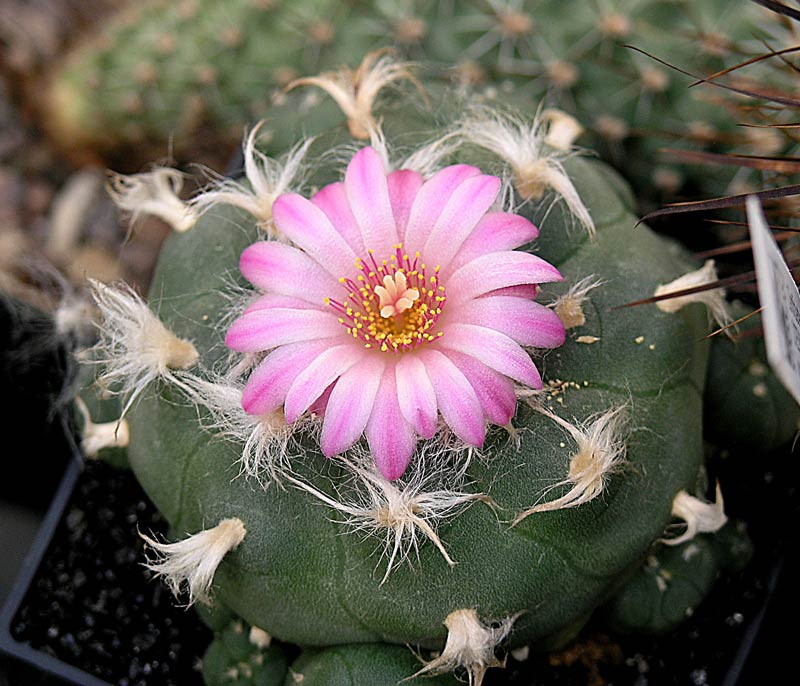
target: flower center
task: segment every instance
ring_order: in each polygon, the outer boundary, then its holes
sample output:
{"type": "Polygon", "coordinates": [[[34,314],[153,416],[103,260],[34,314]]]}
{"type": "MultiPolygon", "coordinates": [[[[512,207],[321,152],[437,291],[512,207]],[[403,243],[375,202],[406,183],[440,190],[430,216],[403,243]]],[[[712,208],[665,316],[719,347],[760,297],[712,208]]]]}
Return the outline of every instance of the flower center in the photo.
{"type": "Polygon", "coordinates": [[[429,273],[418,252],[412,257],[402,251],[402,244],[398,244],[390,258],[378,262],[370,249],[366,260],[358,259],[355,264],[359,274],[353,279],[343,277],[339,280],[346,290],[348,297],[340,302],[328,297],[325,302],[336,310],[348,333],[362,342],[367,349],[378,348],[383,351],[402,352],[442,336],[442,332],[433,331],[446,299],[444,287],[439,284],[439,265],[429,273]]]}

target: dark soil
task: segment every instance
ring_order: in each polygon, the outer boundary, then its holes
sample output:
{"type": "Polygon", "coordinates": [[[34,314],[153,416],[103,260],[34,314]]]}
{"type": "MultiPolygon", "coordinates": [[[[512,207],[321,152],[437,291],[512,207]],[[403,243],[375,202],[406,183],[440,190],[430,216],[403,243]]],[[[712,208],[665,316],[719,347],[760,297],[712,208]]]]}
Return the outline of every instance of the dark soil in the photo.
{"type": "Polygon", "coordinates": [[[198,662],[212,636],[193,610],[178,607],[168,589],[140,564],[144,558],[139,531],[166,534],[167,524],[148,500],[130,472],[118,471],[103,463],[89,462],[81,476],[69,505],[33,583],[11,627],[13,638],[38,648],[113,684],[121,686],[182,686],[203,685],[198,662]]]}

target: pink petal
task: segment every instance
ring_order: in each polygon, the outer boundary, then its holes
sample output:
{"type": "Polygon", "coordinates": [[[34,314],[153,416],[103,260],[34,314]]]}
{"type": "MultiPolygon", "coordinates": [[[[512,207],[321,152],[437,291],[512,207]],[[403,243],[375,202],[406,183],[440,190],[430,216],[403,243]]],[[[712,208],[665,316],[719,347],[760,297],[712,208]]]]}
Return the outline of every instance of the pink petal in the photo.
{"type": "Polygon", "coordinates": [[[399,407],[395,377],[395,370],[392,365],[387,365],[374,401],[372,411],[366,429],[366,434],[376,465],[383,476],[392,481],[402,476],[412,456],[416,443],[416,439],[413,429],[404,419],[399,407]]]}
{"type": "Polygon", "coordinates": [[[481,297],[493,297],[497,296],[512,297],[516,297],[531,300],[535,299],[538,295],[540,291],[540,287],[536,284],[523,284],[519,285],[496,289],[483,294],[481,297]]]}
{"type": "Polygon", "coordinates": [[[329,349],[322,353],[297,376],[287,392],[285,403],[285,413],[287,422],[292,423],[301,415],[319,398],[323,391],[352,366],[364,358],[365,349],[356,343],[350,342],[329,349]]]}
{"type": "Polygon", "coordinates": [[[507,426],[515,413],[517,400],[514,385],[510,379],[488,367],[470,355],[449,351],[447,355],[470,382],[480,402],[486,417],[490,422],[502,426],[507,426]]]}
{"type": "Polygon", "coordinates": [[[340,336],[345,331],[335,314],[313,309],[279,308],[258,309],[245,313],[235,321],[228,331],[225,340],[226,346],[238,352],[257,352],[271,349],[278,346],[301,341],[340,336]]]}
{"type": "Polygon", "coordinates": [[[484,215],[494,202],[500,189],[501,180],[495,176],[481,175],[466,180],[458,186],[447,201],[431,232],[421,252],[425,258],[445,268],[484,215]]]}
{"type": "Polygon", "coordinates": [[[400,241],[404,241],[406,227],[414,200],[424,180],[420,174],[411,170],[399,170],[389,174],[387,180],[389,195],[400,241]]]}
{"type": "Polygon", "coordinates": [[[493,212],[485,215],[464,242],[448,266],[442,269],[442,277],[446,278],[458,268],[480,256],[494,252],[513,250],[534,240],[539,234],[538,229],[527,219],[519,215],[501,212],[493,212]]]}
{"type": "Polygon", "coordinates": [[[453,165],[442,169],[425,182],[419,190],[413,203],[406,228],[404,247],[410,254],[421,249],[427,240],[436,221],[442,212],[449,198],[462,182],[469,178],[480,174],[480,169],[467,165],[453,165]]]}
{"type": "Polygon", "coordinates": [[[342,453],[353,445],[363,433],[372,411],[375,397],[382,377],[385,364],[384,356],[380,354],[372,354],[367,356],[342,374],[334,386],[326,406],[320,443],[322,451],[328,457],[342,453]]]}
{"type": "Polygon", "coordinates": [[[491,368],[515,380],[532,388],[541,388],[542,384],[539,372],[527,352],[507,336],[494,330],[469,324],[452,324],[447,327],[444,335],[437,340],[437,345],[442,348],[463,353],[474,357],[491,368]]]}
{"type": "Polygon", "coordinates": [[[405,419],[422,438],[431,438],[436,432],[438,419],[436,398],[433,386],[428,376],[423,362],[415,354],[405,353],[398,361],[396,367],[396,374],[397,392],[400,409],[405,419]]]}
{"type": "Polygon", "coordinates": [[[259,415],[275,411],[283,405],[286,394],[296,376],[317,357],[332,346],[330,338],[325,340],[309,342],[305,341],[280,347],[268,354],[251,374],[244,389],[242,397],[242,407],[248,414],[259,415]]]}
{"type": "Polygon", "coordinates": [[[311,198],[311,202],[320,208],[326,215],[332,224],[356,254],[361,255],[366,252],[362,237],[360,228],[351,210],[344,182],[335,182],[324,187],[311,198]]]}
{"type": "Polygon", "coordinates": [[[435,390],[438,406],[444,420],[459,438],[469,445],[480,446],[484,442],[486,429],[483,410],[474,390],[465,376],[445,354],[437,350],[428,350],[419,353],[435,390]]]}
{"type": "Polygon", "coordinates": [[[559,281],[563,278],[557,269],[537,256],[522,251],[505,251],[481,256],[459,268],[444,284],[446,289],[447,301],[446,306],[452,307],[497,289],[526,284],[538,284],[546,282],[559,281]]]}
{"type": "Polygon", "coordinates": [[[500,331],[521,345],[542,348],[552,348],[560,346],[565,341],[565,329],[559,317],[550,309],[536,302],[515,297],[501,296],[487,296],[467,302],[448,311],[448,322],[472,324],[500,331]]]}
{"type": "Polygon", "coordinates": [[[285,194],[275,201],[272,209],[274,222],[277,228],[333,276],[337,279],[343,275],[353,273],[356,260],[356,254],[334,227],[324,212],[308,200],[297,194],[285,194]]]}
{"type": "Polygon", "coordinates": [[[369,146],[361,150],[353,157],[348,166],[345,177],[345,187],[352,212],[361,229],[364,244],[367,250],[373,250],[379,259],[388,258],[392,253],[392,247],[398,243],[399,239],[389,194],[384,164],[376,151],[369,146]]]}
{"type": "Polygon", "coordinates": [[[330,308],[324,304],[320,306],[299,297],[275,294],[266,294],[258,297],[243,311],[242,315],[247,315],[255,311],[283,308],[302,310],[322,310],[326,312],[331,312],[330,308]]]}
{"type": "Polygon", "coordinates": [[[325,389],[318,399],[313,402],[308,409],[308,413],[320,417],[324,416],[330,396],[336,383],[332,383],[325,389]]]}
{"type": "Polygon", "coordinates": [[[299,297],[317,305],[323,305],[325,298],[340,294],[341,285],[304,253],[296,248],[274,241],[261,241],[250,246],[243,251],[240,260],[240,270],[244,277],[254,285],[264,290],[280,294],[299,297]]]}

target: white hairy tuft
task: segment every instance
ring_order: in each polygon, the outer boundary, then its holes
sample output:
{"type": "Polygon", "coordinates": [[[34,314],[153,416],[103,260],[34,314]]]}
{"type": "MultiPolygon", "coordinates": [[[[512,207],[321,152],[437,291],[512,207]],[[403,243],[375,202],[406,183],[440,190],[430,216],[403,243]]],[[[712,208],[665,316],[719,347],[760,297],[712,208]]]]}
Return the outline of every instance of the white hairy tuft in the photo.
{"type": "Polygon", "coordinates": [[[576,118],[558,109],[547,109],[542,112],[541,117],[542,123],[548,128],[545,137],[545,143],[551,147],[559,150],[567,152],[572,150],[575,140],[583,134],[585,130],[576,118]]]}
{"type": "Polygon", "coordinates": [[[418,554],[421,538],[427,538],[438,550],[448,565],[455,565],[436,531],[440,522],[459,513],[476,501],[492,503],[488,496],[453,489],[463,485],[463,467],[459,467],[455,477],[457,484],[453,484],[454,473],[439,463],[423,450],[406,479],[390,481],[376,471],[369,455],[363,455],[353,461],[337,457],[337,462],[350,472],[352,478],[347,484],[334,486],[334,495],[329,495],[293,474],[284,474],[285,479],[317,498],[344,517],[344,522],[355,531],[383,539],[383,557],[388,561],[381,585],[388,580],[395,566],[418,554]],[[427,469],[429,463],[436,466],[427,469]]]}
{"type": "Polygon", "coordinates": [[[173,168],[159,167],[152,171],[133,175],[125,175],[109,172],[107,189],[112,199],[119,209],[129,214],[133,223],[142,215],[153,215],[159,217],[179,232],[184,232],[193,227],[197,219],[197,212],[178,197],[183,185],[184,175],[173,168]]]}
{"type": "Polygon", "coordinates": [[[595,224],[563,166],[563,161],[567,155],[559,149],[550,147],[547,142],[548,128],[540,115],[531,122],[518,115],[500,112],[487,106],[472,105],[460,123],[457,134],[463,141],[487,150],[496,155],[511,167],[517,192],[525,200],[540,201],[548,191],[552,191],[565,202],[569,210],[592,238],[595,234],[595,224]]]}
{"type": "Polygon", "coordinates": [[[567,292],[559,297],[550,305],[561,320],[567,330],[585,325],[586,320],[582,305],[588,300],[588,296],[591,291],[605,284],[603,280],[593,275],[589,275],[574,283],[567,292]]]}
{"type": "Polygon", "coordinates": [[[130,435],[128,422],[124,419],[97,424],[92,421],[88,408],[82,399],[76,396],[75,403],[83,419],[81,447],[86,457],[90,459],[95,458],[101,450],[109,448],[123,448],[128,446],[130,435]]]}
{"type": "MultiPolygon", "coordinates": [[[[415,171],[422,175],[425,179],[429,178],[443,166],[442,161],[459,147],[460,143],[456,138],[454,131],[447,131],[432,140],[417,147],[410,152],[390,145],[386,139],[380,121],[369,131],[369,145],[379,154],[387,173],[397,170],[410,170],[415,171]]],[[[341,163],[344,168],[359,148],[358,145],[345,145],[339,147],[335,154],[341,157],[341,163]]]]}
{"type": "Polygon", "coordinates": [[[568,477],[549,487],[541,497],[546,497],[549,492],[556,488],[570,487],[565,494],[554,500],[539,503],[521,513],[514,520],[511,526],[515,526],[532,514],[577,507],[598,497],[604,490],[608,477],[620,468],[624,460],[626,448],[623,436],[625,421],[624,406],[613,407],[602,413],[593,415],[583,422],[576,425],[565,420],[542,406],[533,404],[536,410],[553,420],[568,432],[577,446],[577,452],[571,457],[568,477]]]}
{"type": "Polygon", "coordinates": [[[434,675],[453,671],[457,669],[463,669],[467,671],[470,686],[481,686],[486,672],[490,667],[505,667],[505,659],[499,660],[495,654],[496,647],[509,635],[514,623],[521,613],[497,622],[485,623],[480,620],[475,609],[461,609],[451,612],[446,618],[444,623],[448,630],[447,640],[441,655],[430,661],[411,678],[427,674],[434,675]]]}
{"type": "Polygon", "coordinates": [[[708,503],[690,495],[684,490],[680,491],[673,500],[672,511],[673,516],[686,521],[686,529],[684,533],[676,537],[667,539],[660,539],[663,544],[674,546],[693,539],[699,533],[714,533],[723,527],[728,521],[724,511],[724,501],[719,483],[717,483],[716,490],[715,503],[708,503]]]}
{"type": "Polygon", "coordinates": [[[175,543],[162,543],[140,533],[140,537],[152,548],[157,555],[145,564],[147,568],[166,581],[174,595],[178,596],[185,587],[188,592],[190,606],[198,601],[204,604],[210,604],[210,591],[215,572],[225,555],[236,548],[244,539],[246,532],[243,522],[237,518],[223,519],[216,527],[201,531],[175,543]]]}
{"type": "Polygon", "coordinates": [[[61,336],[71,336],[81,342],[88,337],[89,330],[93,330],[95,312],[91,302],[83,295],[66,293],[57,306],[53,314],[57,334],[61,336]]]}
{"type": "MultiPolygon", "coordinates": [[[[662,312],[675,313],[688,304],[699,302],[705,304],[710,315],[719,327],[725,327],[733,321],[729,305],[725,299],[725,291],[721,288],[717,288],[657,301],[656,305],[662,312]]],[[[667,284],[658,286],[653,295],[657,297],[717,282],[718,278],[714,260],[708,259],[700,269],[688,273],[667,284]]]]}
{"type": "Polygon", "coordinates": [[[417,172],[427,179],[440,169],[442,160],[446,158],[458,147],[458,143],[453,132],[447,132],[441,136],[419,147],[405,158],[400,164],[396,165],[396,169],[409,169],[417,172]]]}
{"type": "Polygon", "coordinates": [[[163,379],[185,390],[187,386],[179,372],[194,366],[200,356],[191,342],[180,338],[168,330],[137,293],[127,285],[112,287],[90,279],[94,300],[101,313],[102,321],[99,325],[100,339],[93,349],[94,355],[90,362],[103,366],[103,372],[98,381],[109,393],[122,396],[126,401],[120,417],[123,419],[134,402],[150,383],[158,379],[163,379]]]}
{"type": "Polygon", "coordinates": [[[251,626],[248,639],[251,644],[262,650],[268,648],[272,641],[272,636],[262,629],[256,626],[251,626]]]}
{"type": "Polygon", "coordinates": [[[192,375],[183,380],[190,390],[187,394],[192,403],[209,411],[210,419],[200,418],[207,430],[216,432],[241,444],[241,473],[256,479],[264,486],[272,482],[280,483],[281,474],[288,468],[289,447],[292,436],[302,428],[303,423],[288,424],[281,410],[263,415],[252,415],[243,410],[242,403],[243,384],[225,377],[218,377],[208,380],[192,375]]]}
{"type": "Polygon", "coordinates": [[[279,160],[274,159],[257,150],[256,145],[265,121],[260,121],[247,135],[243,144],[244,166],[247,185],[230,179],[221,179],[192,199],[191,205],[201,213],[218,204],[226,204],[242,208],[257,219],[259,227],[268,234],[273,234],[272,207],[276,199],[281,195],[297,188],[303,181],[305,172],[304,161],[309,148],[314,139],[310,138],[298,144],[279,160]]]}
{"type": "Polygon", "coordinates": [[[373,111],[379,95],[388,85],[401,80],[407,80],[422,88],[411,70],[411,62],[398,62],[390,50],[382,49],[367,54],[356,71],[346,68],[336,71],[323,73],[317,76],[299,78],[288,85],[287,90],[302,86],[315,86],[327,92],[336,102],[347,118],[349,131],[354,138],[365,140],[370,139],[378,124],[373,111]]]}

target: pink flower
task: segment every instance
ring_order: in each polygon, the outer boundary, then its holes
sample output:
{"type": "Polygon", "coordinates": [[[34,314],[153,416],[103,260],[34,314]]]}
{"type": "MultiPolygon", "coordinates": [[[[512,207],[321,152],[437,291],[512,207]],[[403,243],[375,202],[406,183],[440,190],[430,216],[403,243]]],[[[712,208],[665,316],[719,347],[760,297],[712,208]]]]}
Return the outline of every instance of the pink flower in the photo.
{"type": "Polygon", "coordinates": [[[344,181],[325,186],[310,200],[294,193],[278,197],[272,209],[275,225],[294,245],[271,241],[256,242],[243,252],[240,265],[243,276],[264,292],[233,324],[225,337],[227,346],[242,353],[269,351],[249,379],[242,398],[243,408],[254,416],[282,409],[290,425],[309,410],[324,415],[320,449],[329,457],[346,451],[365,434],[379,471],[391,481],[403,475],[419,438],[432,438],[443,421],[467,445],[483,445],[487,423],[508,425],[516,409],[515,383],[541,389],[540,373],[523,346],[550,348],[562,345],[566,333],[553,311],[534,301],[540,283],[562,280],[559,270],[533,254],[514,250],[535,238],[539,231],[525,217],[492,210],[502,182],[468,165],[448,166],[426,181],[415,171],[403,170],[387,173],[378,154],[367,146],[350,161],[344,181]]]}

